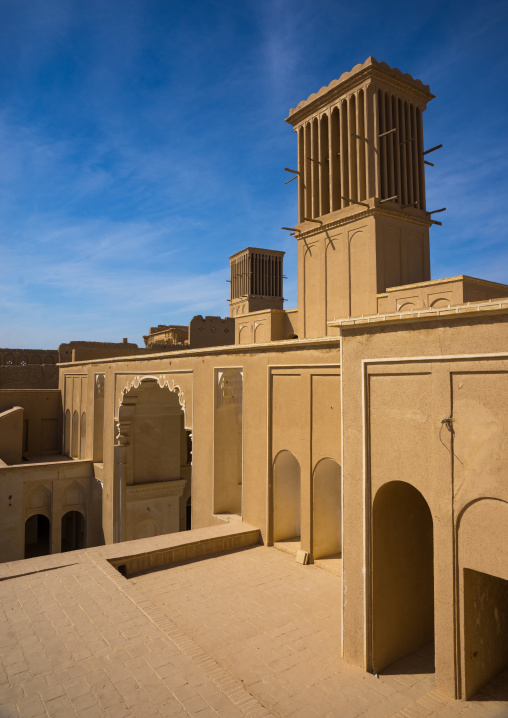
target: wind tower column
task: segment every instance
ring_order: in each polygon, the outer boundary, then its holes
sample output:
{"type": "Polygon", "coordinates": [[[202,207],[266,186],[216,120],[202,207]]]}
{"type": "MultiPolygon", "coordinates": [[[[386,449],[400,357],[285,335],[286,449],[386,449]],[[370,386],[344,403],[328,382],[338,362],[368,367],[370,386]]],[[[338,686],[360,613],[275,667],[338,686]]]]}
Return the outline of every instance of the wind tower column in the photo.
{"type": "Polygon", "coordinates": [[[294,127],[298,140],[298,222],[295,228],[299,255],[299,324],[301,334],[306,337],[325,336],[336,331],[327,324],[337,318],[378,314],[378,296],[389,287],[430,280],[429,229],[432,222],[425,206],[425,187],[422,113],[433,96],[427,85],[371,57],[292,109],[286,121],[294,127]]]}

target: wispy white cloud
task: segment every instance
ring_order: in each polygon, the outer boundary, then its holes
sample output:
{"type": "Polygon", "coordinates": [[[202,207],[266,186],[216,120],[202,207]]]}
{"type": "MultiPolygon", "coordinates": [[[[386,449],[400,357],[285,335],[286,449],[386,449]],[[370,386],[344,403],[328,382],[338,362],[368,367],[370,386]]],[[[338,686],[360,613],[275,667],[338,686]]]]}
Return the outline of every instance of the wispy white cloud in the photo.
{"type": "Polygon", "coordinates": [[[30,336],[41,346],[53,346],[65,339],[139,338],[154,322],[187,322],[194,313],[226,313],[228,255],[245,246],[266,246],[287,250],[285,296],[296,306],[296,242],[278,229],[296,219],[296,183],[284,187],[283,166],[292,166],[296,152],[295,134],[282,120],[290,107],[371,54],[429,82],[439,96],[426,113],[427,141],[446,145],[427,174],[429,208],[447,206],[443,228],[432,229],[434,276],[465,272],[503,280],[506,177],[506,101],[501,90],[507,63],[503,58],[502,27],[508,14],[497,1],[489,14],[478,4],[464,12],[458,0],[444,6],[436,0],[417,8],[397,0],[389,11],[364,0],[345,6],[332,0],[291,2],[287,0],[212,3],[121,0],[34,5],[26,0],[5,0],[0,6],[0,157],[0,261],[4,275],[0,289],[0,344],[30,336]]]}

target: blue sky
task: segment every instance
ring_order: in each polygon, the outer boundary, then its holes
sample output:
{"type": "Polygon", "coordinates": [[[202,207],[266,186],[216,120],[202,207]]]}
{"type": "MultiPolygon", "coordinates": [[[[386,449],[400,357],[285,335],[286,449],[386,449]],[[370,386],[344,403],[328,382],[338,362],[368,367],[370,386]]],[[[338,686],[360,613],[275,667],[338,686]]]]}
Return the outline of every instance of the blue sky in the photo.
{"type": "Polygon", "coordinates": [[[187,323],[196,313],[228,315],[228,256],[248,245],[285,250],[286,308],[297,306],[296,242],[279,228],[296,222],[296,183],[285,185],[284,167],[296,163],[296,137],[284,120],[289,108],[371,55],[424,80],[436,96],[424,116],[426,146],[444,143],[427,175],[428,208],[447,207],[443,227],[431,229],[432,278],[463,273],[508,283],[507,215],[508,165],[508,5],[503,2],[348,2],[324,0],[46,0],[0,0],[0,347],[52,348],[71,340],[121,341],[123,336],[142,345],[142,335],[156,323],[187,323]]]}

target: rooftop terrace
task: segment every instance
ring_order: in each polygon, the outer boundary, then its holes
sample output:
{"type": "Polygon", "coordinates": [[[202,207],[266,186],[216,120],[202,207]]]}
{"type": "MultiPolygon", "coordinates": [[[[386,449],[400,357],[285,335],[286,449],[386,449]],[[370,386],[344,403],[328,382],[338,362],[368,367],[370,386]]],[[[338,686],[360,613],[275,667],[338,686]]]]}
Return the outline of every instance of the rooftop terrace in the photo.
{"type": "Polygon", "coordinates": [[[70,716],[123,718],[129,716],[189,716],[231,718],[245,716],[267,716],[365,718],[442,718],[508,716],[508,675],[507,671],[471,702],[451,701],[433,689],[431,648],[401,660],[377,678],[340,660],[340,576],[313,566],[300,566],[290,554],[260,545],[248,546],[221,554],[190,559],[125,579],[111,564],[140,560],[156,562],[177,560],[188,544],[192,556],[253,541],[254,527],[229,525],[0,565],[0,716],[70,716]]]}

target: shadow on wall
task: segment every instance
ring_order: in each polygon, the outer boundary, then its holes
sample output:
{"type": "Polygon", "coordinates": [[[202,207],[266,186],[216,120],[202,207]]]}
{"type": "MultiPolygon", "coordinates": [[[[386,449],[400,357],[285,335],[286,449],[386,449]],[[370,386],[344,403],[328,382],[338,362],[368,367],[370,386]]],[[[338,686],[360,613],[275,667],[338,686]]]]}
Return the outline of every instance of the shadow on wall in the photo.
{"type": "Polygon", "coordinates": [[[315,559],[323,558],[341,553],[342,522],[341,517],[342,513],[341,502],[341,467],[334,459],[326,458],[318,462],[314,470],[313,483],[313,554],[315,559]]]}
{"type": "Polygon", "coordinates": [[[373,507],[372,560],[373,571],[372,592],[373,611],[372,640],[372,660],[374,672],[378,672],[401,657],[433,641],[434,635],[433,521],[429,507],[421,493],[407,482],[395,481],[384,485],[376,492],[373,507]]]}
{"type": "Polygon", "coordinates": [[[289,450],[283,450],[278,453],[274,461],[273,470],[273,533],[274,541],[282,541],[300,537],[300,465],[295,456],[289,450]]]}

